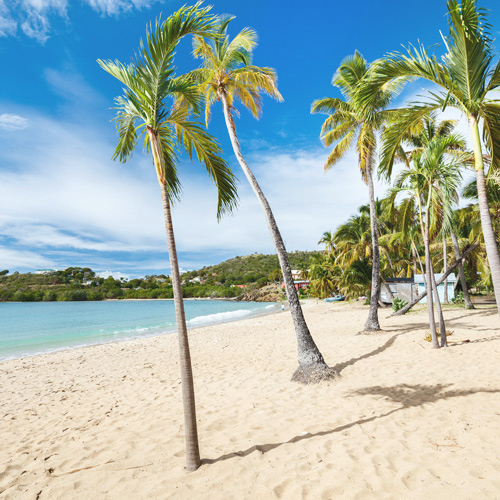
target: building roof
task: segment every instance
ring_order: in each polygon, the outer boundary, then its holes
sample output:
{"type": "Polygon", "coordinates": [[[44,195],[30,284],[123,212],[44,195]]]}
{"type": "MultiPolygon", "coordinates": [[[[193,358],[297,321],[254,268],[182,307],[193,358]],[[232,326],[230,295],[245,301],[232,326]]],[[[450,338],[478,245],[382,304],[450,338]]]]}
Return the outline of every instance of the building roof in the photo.
{"type": "MultiPolygon", "coordinates": [[[[425,276],[421,275],[415,275],[414,278],[415,283],[422,283],[426,282],[424,280],[425,276]]],[[[455,283],[457,280],[456,276],[453,272],[447,277],[447,281],[450,283],[455,283]]],[[[445,273],[436,273],[434,274],[436,282],[440,280],[444,274],[445,273]]]]}
{"type": "Polygon", "coordinates": [[[410,277],[411,278],[397,278],[393,277],[391,278],[387,278],[386,281],[388,283],[414,283],[414,278],[410,277]]]}

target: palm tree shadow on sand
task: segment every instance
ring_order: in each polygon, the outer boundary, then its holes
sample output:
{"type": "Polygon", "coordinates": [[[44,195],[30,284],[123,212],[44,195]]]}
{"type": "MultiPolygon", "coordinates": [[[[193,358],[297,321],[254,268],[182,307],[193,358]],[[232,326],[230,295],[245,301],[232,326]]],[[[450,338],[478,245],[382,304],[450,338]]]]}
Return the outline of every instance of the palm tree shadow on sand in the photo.
{"type": "Polygon", "coordinates": [[[479,393],[499,393],[500,389],[491,389],[475,388],[464,390],[446,390],[451,384],[423,385],[416,385],[401,384],[390,387],[376,386],[364,388],[353,392],[353,395],[363,395],[383,396],[395,403],[402,405],[384,413],[355,421],[328,430],[296,436],[287,441],[255,445],[245,450],[232,452],[213,459],[203,459],[201,464],[212,464],[238,457],[245,457],[255,452],[264,454],[281,446],[306,440],[316,437],[330,435],[341,432],[357,425],[362,425],[380,419],[388,417],[393,414],[410,408],[422,406],[427,404],[458,397],[465,397],[479,393]]]}

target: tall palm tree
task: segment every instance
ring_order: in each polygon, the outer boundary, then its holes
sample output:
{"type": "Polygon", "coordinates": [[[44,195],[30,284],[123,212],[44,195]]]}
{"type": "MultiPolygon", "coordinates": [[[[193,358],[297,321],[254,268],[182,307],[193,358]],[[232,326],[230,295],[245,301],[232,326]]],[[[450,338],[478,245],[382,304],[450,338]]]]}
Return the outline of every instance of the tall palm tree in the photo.
{"type": "Polygon", "coordinates": [[[316,113],[320,112],[329,114],[322,127],[321,137],[326,147],[335,144],[327,159],[324,168],[328,170],[343,158],[351,146],[356,145],[360,169],[363,179],[368,186],[369,194],[372,248],[372,274],[370,306],[369,315],[364,328],[369,331],[375,331],[380,330],[378,315],[378,305],[380,290],[380,265],[377,222],[375,206],[375,198],[372,174],[374,167],[374,159],[376,151],[377,134],[381,129],[387,117],[385,109],[399,87],[399,84],[390,85],[378,91],[377,96],[370,104],[369,108],[360,106],[356,96],[359,88],[363,86],[370,76],[370,67],[360,53],[356,51],[354,55],[345,58],[333,77],[332,84],[340,89],[345,99],[335,98],[325,98],[315,101],[312,105],[311,112],[316,113]]]}
{"type": "Polygon", "coordinates": [[[207,124],[210,117],[211,106],[216,101],[221,101],[224,116],[234,153],[263,210],[278,255],[298,342],[298,367],[291,379],[303,383],[310,383],[334,377],[336,373],[327,366],[308,329],[293,281],[287,252],[270,206],[254,175],[243,156],[237,136],[233,113],[236,101],[240,101],[257,119],[261,112],[262,92],[282,102],[282,97],[276,86],[277,78],[274,69],[251,65],[251,54],[257,43],[257,33],[249,28],[244,28],[230,41],[227,32],[229,22],[235,18],[227,16],[221,17],[218,27],[219,38],[208,40],[195,36],[193,53],[196,58],[202,58],[203,66],[191,73],[193,79],[199,83],[206,98],[206,109],[205,113],[207,124]]]}
{"type": "Polygon", "coordinates": [[[116,99],[118,143],[113,158],[125,163],[131,156],[141,135],[146,151],[151,154],[161,191],[172,279],[178,333],[186,441],[186,470],[197,470],[200,464],[193,381],[188,339],[171,211],[171,202],[180,196],[180,184],[177,170],[178,152],[185,151],[191,159],[194,155],[203,164],[218,189],[218,217],[235,206],[236,198],[235,180],[229,168],[220,156],[222,150],[200,123],[191,120],[187,112],[175,104],[178,99],[186,100],[194,111],[201,109],[202,97],[194,84],[186,77],[174,75],[173,58],[175,49],[181,38],[187,35],[212,35],[216,18],[208,15],[209,8],[199,8],[198,4],[193,7],[183,7],[163,22],[157,20],[155,27],[150,26],[147,31],[145,44],[141,41],[139,53],[133,63],[125,65],[117,61],[98,60],[99,65],[124,85],[124,94],[116,99]]]}
{"type": "Polygon", "coordinates": [[[458,154],[448,155],[450,147],[461,142],[460,137],[452,134],[444,137],[435,137],[428,143],[422,151],[413,155],[411,167],[401,171],[395,182],[394,192],[406,191],[417,206],[425,250],[427,299],[430,329],[433,347],[439,348],[436,332],[433,308],[432,292],[434,291],[436,303],[440,320],[441,346],[446,346],[446,332],[435,281],[430,251],[430,245],[433,238],[440,230],[446,231],[451,225],[453,214],[452,207],[458,200],[457,190],[461,176],[460,172],[466,153],[461,158],[458,154]]]}
{"type": "Polygon", "coordinates": [[[405,54],[397,52],[388,55],[377,63],[370,86],[362,88],[357,98],[369,109],[381,88],[393,79],[404,77],[425,79],[441,88],[441,92],[429,91],[429,102],[412,105],[406,114],[386,137],[381,160],[382,166],[389,170],[397,150],[398,138],[425,114],[432,110],[444,109],[448,106],[455,107],[467,117],[473,145],[481,222],[498,310],[500,315],[500,257],[489,210],[485,171],[480,133],[480,123],[483,131],[483,141],[492,159],[492,168],[496,169],[500,163],[500,101],[491,97],[491,92],[500,87],[500,62],[493,64],[494,57],[493,38],[489,35],[486,11],[478,7],[476,0],[447,0],[450,37],[444,41],[447,50],[441,61],[422,46],[410,46],[405,54]]]}

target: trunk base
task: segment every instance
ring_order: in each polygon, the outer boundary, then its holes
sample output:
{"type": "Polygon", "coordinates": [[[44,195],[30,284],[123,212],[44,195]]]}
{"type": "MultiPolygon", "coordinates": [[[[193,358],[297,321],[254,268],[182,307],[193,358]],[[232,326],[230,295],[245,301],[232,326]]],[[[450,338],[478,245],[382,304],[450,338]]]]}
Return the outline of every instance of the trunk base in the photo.
{"type": "Polygon", "coordinates": [[[328,380],[333,380],[339,376],[338,372],[323,363],[314,363],[316,364],[301,365],[297,368],[290,381],[306,384],[313,384],[328,380]]]}
{"type": "Polygon", "coordinates": [[[197,470],[198,470],[201,465],[201,461],[200,459],[198,464],[196,464],[196,463],[188,465],[185,466],[185,470],[188,472],[193,472],[197,470]]]}
{"type": "Polygon", "coordinates": [[[378,321],[373,321],[369,319],[365,324],[364,327],[363,332],[380,332],[381,330],[380,326],[378,321]]]}

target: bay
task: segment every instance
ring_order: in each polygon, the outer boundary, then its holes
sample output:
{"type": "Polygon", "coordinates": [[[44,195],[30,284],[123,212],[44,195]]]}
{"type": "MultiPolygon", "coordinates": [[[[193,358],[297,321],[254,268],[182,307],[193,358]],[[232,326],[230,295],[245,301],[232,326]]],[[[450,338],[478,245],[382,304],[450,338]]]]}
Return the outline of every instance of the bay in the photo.
{"type": "MultiPolygon", "coordinates": [[[[119,301],[85,302],[72,302],[0,303],[0,360],[16,358],[84,346],[164,334],[174,332],[176,328],[174,304],[172,300],[125,300],[119,301]]],[[[184,300],[188,329],[224,322],[237,320],[256,315],[277,311],[279,306],[274,303],[239,302],[218,300],[184,300]]]]}

